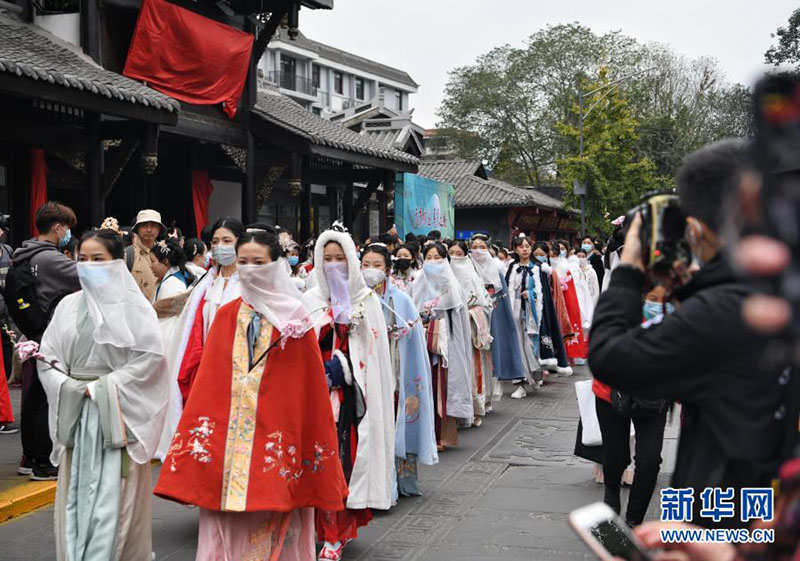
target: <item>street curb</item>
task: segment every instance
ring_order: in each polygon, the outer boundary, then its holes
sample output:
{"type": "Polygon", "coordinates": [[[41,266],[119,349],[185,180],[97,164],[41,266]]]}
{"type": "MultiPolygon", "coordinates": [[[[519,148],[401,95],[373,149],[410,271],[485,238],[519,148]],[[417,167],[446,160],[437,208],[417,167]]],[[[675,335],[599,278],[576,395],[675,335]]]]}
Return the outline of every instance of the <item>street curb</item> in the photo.
{"type": "MultiPolygon", "coordinates": [[[[56,490],[56,481],[25,481],[0,492],[0,524],[21,516],[48,505],[54,503],[56,490]]],[[[150,462],[152,468],[161,465],[159,461],[154,459],[150,462]]]]}
{"type": "Polygon", "coordinates": [[[0,492],[0,524],[10,519],[19,517],[54,502],[56,490],[56,481],[27,481],[0,492]]]}

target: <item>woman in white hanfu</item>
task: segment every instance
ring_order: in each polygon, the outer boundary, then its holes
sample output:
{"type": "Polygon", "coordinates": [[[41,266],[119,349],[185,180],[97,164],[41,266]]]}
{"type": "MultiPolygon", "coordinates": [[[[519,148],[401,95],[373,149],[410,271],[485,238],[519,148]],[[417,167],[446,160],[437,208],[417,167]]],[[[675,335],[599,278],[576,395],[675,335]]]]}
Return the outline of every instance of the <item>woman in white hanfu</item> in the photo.
{"type": "Polygon", "coordinates": [[[78,273],[82,290],[63,299],[56,309],[52,321],[43,335],[38,375],[47,393],[51,436],[54,444],[51,460],[59,469],[55,510],[56,553],[58,561],[140,561],[152,558],[151,460],[155,453],[165,420],[169,388],[167,366],[155,311],[143,295],[125,265],[123,243],[118,234],[110,230],[98,230],[84,235],[78,247],[79,256],[78,273]]]}

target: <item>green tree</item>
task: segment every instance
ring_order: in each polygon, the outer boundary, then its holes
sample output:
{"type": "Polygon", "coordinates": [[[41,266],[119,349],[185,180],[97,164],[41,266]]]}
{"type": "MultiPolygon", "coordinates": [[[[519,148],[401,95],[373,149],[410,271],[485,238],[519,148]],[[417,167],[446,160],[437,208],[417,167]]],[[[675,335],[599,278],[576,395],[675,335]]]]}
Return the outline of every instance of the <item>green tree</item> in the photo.
{"type": "Polygon", "coordinates": [[[778,38],[778,44],[770,47],[765,54],[765,62],[778,66],[783,63],[800,64],[800,8],[793,11],[789,18],[787,27],[779,27],[775,33],[770,35],[773,39],[778,38]]]}
{"type": "Polygon", "coordinates": [[[635,41],[616,32],[598,36],[586,27],[575,23],[548,27],[532,35],[523,48],[499,47],[478,58],[475,64],[455,69],[451,72],[439,113],[439,128],[444,129],[440,142],[450,142],[462,157],[479,157],[488,161],[497,177],[539,186],[555,178],[555,161],[564,154],[565,144],[553,125],[568,117],[577,92],[578,79],[585,75],[595,75],[601,66],[627,64],[635,58],[635,41]]]}
{"type": "MultiPolygon", "coordinates": [[[[657,174],[655,164],[639,150],[640,137],[638,133],[639,125],[632,108],[619,86],[612,85],[606,70],[601,68],[597,81],[586,84],[584,91],[592,91],[599,88],[604,88],[585,99],[584,140],[584,154],[568,156],[558,161],[559,175],[565,185],[569,185],[567,202],[573,207],[578,208],[578,199],[574,194],[571,186],[574,180],[588,185],[586,204],[587,227],[590,232],[608,233],[610,229],[609,219],[614,219],[638,203],[643,193],[668,186],[669,181],[657,174]]],[[[577,147],[579,142],[579,129],[573,123],[578,121],[578,104],[573,104],[571,117],[556,126],[566,140],[577,147]]]]}

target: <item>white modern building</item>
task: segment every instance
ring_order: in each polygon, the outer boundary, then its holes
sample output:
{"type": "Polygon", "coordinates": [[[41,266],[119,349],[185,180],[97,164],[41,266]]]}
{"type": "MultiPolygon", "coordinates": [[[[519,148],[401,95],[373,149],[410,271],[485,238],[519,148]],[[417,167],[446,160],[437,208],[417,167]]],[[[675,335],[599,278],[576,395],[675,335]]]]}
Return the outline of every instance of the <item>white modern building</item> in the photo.
{"type": "Polygon", "coordinates": [[[308,39],[301,32],[295,40],[290,39],[286,30],[280,28],[259,63],[260,77],[278,87],[281,92],[317,114],[327,117],[377,99],[383,89],[382,101],[386,108],[399,114],[409,111],[409,96],[417,92],[419,86],[406,72],[308,39]]]}

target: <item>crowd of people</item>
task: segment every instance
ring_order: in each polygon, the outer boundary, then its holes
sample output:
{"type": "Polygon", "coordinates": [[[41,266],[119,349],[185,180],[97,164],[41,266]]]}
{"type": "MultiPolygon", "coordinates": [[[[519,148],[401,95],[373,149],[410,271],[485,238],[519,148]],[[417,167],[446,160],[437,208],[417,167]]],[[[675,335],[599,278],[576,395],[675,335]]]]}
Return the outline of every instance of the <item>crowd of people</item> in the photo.
{"type": "MultiPolygon", "coordinates": [[[[200,508],[198,560],[245,559],[315,559],[315,543],[322,542],[319,559],[340,559],[344,548],[372,518],[372,510],[389,510],[402,496],[420,496],[425,484],[417,466],[437,464],[440,453],[459,444],[459,430],[480,426],[505,393],[518,400],[539,389],[549,376],[571,376],[573,366],[587,362],[589,330],[604,271],[600,250],[589,237],[573,248],[565,239],[543,244],[519,233],[508,251],[480,233],[467,240],[446,240],[436,231],[400,240],[394,231],[358,242],[338,223],[315,239],[298,244],[288,229],[259,222],[247,225],[235,218],[223,218],[203,230],[199,238],[186,239],[179,228],[166,226],[157,210],[143,209],[129,229],[112,217],[78,237],[71,234],[78,220],[71,208],[49,201],[36,211],[37,236],[15,250],[0,245],[5,297],[4,334],[9,355],[35,343],[23,361],[22,455],[18,472],[35,480],[57,479],[56,528],[58,559],[138,559],[151,550],[151,459],[163,462],[154,494],[200,508]]],[[[4,433],[16,432],[11,415],[0,417],[4,433]]]]}
{"type": "MultiPolygon", "coordinates": [[[[199,508],[198,559],[337,560],[376,510],[389,510],[403,497],[421,495],[425,479],[418,466],[434,465],[446,449],[459,446],[459,431],[480,426],[505,394],[519,400],[537,392],[552,376],[568,376],[590,360],[603,451],[600,458],[607,505],[621,513],[620,485],[630,460],[630,424],[636,426],[635,469],[625,519],[630,526],[642,524],[658,477],[665,420],[673,401],[682,404],[682,429],[673,485],[695,489],[768,486],[797,441],[797,413],[792,368],[767,360],[768,338],[743,321],[740,310],[751,291],[733,272],[724,251],[717,205],[747,167],[740,144],[723,142],[688,157],[676,180],[695,268],[656,281],[647,273],[639,242],[640,216],[630,226],[623,244],[592,239],[541,241],[517,233],[505,249],[482,233],[465,240],[447,240],[437,231],[400,240],[395,230],[358,242],[339,224],[301,244],[287,228],[226,217],[205,228],[199,238],[186,239],[179,228],[166,226],[157,210],[142,210],[128,229],[112,217],[78,237],[71,234],[78,220],[70,207],[50,201],[36,211],[37,236],[15,250],[0,244],[0,281],[5,293],[3,350],[7,372],[14,352],[24,360],[20,474],[35,480],[58,479],[55,528],[58,559],[145,559],[151,553],[151,459],[162,461],[155,495],[199,508]]],[[[0,388],[0,433],[16,432],[4,376],[0,388]]]]}

